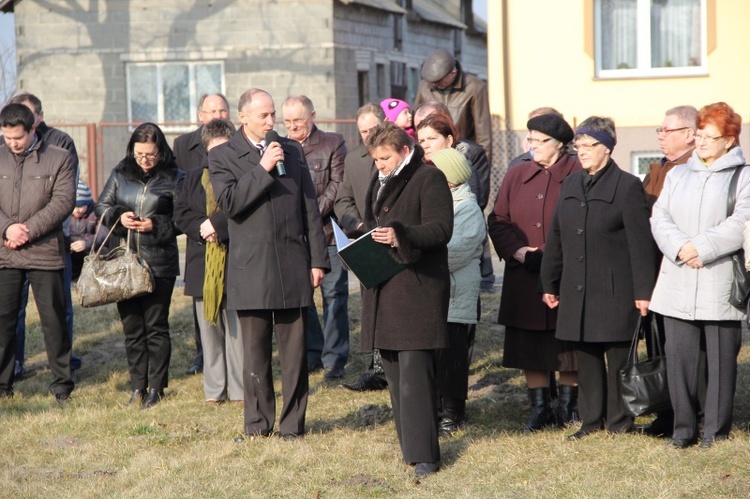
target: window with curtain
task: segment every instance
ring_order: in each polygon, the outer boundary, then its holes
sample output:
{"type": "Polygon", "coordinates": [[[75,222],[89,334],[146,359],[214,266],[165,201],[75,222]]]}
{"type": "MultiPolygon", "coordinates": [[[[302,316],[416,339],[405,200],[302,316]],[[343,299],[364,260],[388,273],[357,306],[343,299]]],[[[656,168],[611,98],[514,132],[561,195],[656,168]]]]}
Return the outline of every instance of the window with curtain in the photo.
{"type": "Polygon", "coordinates": [[[596,0],[595,5],[597,72],[598,77],[625,77],[686,75],[706,73],[705,14],[705,0],[596,0]]]}
{"type": "Polygon", "coordinates": [[[223,93],[224,81],[223,61],[200,61],[192,62],[184,61],[179,62],[131,63],[127,65],[128,105],[129,121],[136,122],[150,121],[159,123],[192,122],[196,120],[197,106],[201,95],[205,93],[223,93]]]}

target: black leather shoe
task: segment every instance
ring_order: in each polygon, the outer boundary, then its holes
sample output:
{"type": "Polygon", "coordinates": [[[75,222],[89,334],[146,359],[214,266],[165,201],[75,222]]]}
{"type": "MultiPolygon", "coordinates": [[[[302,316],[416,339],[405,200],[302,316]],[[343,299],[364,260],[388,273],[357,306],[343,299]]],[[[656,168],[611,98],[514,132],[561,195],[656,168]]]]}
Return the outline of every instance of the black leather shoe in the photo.
{"type": "Polygon", "coordinates": [[[449,436],[456,432],[459,428],[459,422],[449,417],[444,417],[440,419],[438,428],[440,433],[444,435],[449,436]]]}
{"type": "Polygon", "coordinates": [[[667,444],[667,446],[672,448],[683,449],[691,446],[697,444],[697,439],[695,438],[685,439],[681,439],[671,438],[667,444]]]}
{"type": "Polygon", "coordinates": [[[55,399],[58,404],[63,405],[67,404],[69,402],[70,398],[70,393],[62,392],[60,393],[56,393],[55,395],[55,399]]]}
{"type": "Polygon", "coordinates": [[[286,441],[294,441],[302,439],[305,435],[298,433],[286,433],[280,435],[283,440],[286,441]]]}
{"type": "Polygon", "coordinates": [[[186,375],[195,375],[203,372],[203,367],[197,364],[192,364],[185,372],[186,375]]]}
{"type": "Polygon", "coordinates": [[[578,441],[589,436],[593,434],[593,432],[590,432],[582,429],[570,435],[565,439],[568,441],[578,441]]]}
{"type": "Polygon", "coordinates": [[[0,399],[9,399],[13,398],[14,394],[14,393],[12,389],[3,389],[5,390],[0,390],[0,399]]]}
{"type": "Polygon", "coordinates": [[[326,380],[333,381],[342,378],[344,375],[344,369],[335,367],[325,368],[324,379],[326,380]]]}
{"type": "Polygon", "coordinates": [[[142,405],[146,397],[147,392],[145,388],[143,389],[138,389],[134,390],[128,403],[127,406],[132,406],[133,404],[142,405]]]}
{"type": "Polygon", "coordinates": [[[388,385],[386,380],[382,377],[371,373],[364,373],[354,384],[343,384],[342,386],[350,390],[359,392],[366,391],[377,391],[385,389],[388,385]]]}
{"type": "Polygon", "coordinates": [[[435,473],[439,470],[439,462],[431,462],[433,463],[426,462],[421,463],[417,463],[415,467],[415,476],[418,478],[422,478],[435,473]]]}
{"type": "Polygon", "coordinates": [[[150,389],[142,405],[142,409],[147,409],[154,406],[159,403],[162,398],[164,398],[164,392],[160,390],[154,389],[150,389]]]}
{"type": "Polygon", "coordinates": [[[728,435],[715,435],[712,437],[705,437],[702,439],[699,447],[702,449],[707,449],[711,447],[716,443],[720,441],[728,440],[728,435]]]}

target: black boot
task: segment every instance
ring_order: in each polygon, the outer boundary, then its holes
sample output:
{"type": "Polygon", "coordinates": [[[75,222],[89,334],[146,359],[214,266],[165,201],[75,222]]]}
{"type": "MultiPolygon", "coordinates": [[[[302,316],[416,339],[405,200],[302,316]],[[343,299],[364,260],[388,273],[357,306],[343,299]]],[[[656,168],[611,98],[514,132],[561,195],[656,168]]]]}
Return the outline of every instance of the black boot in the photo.
{"type": "Polygon", "coordinates": [[[575,424],[579,419],[577,403],[578,395],[578,386],[563,385],[559,385],[559,393],[557,415],[557,419],[559,427],[564,427],[571,424],[575,424]]]}
{"type": "Polygon", "coordinates": [[[525,426],[525,432],[537,431],[547,426],[555,424],[555,416],[550,404],[549,388],[536,388],[528,390],[529,396],[532,407],[531,417],[525,426]]]}

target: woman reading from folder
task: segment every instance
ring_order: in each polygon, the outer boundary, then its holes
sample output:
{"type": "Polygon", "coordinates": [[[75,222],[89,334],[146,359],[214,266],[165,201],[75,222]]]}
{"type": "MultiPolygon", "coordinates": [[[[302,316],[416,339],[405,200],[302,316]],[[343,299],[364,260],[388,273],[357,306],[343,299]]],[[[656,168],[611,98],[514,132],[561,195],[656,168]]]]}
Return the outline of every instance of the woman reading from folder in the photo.
{"type": "Polygon", "coordinates": [[[362,350],[379,349],[389,387],[397,432],[404,460],[416,466],[415,473],[419,477],[436,472],[439,468],[440,455],[435,406],[436,350],[447,347],[447,320],[450,286],[447,246],[452,234],[453,220],[452,196],[443,173],[422,163],[423,152],[401,128],[387,121],[371,130],[367,146],[379,173],[371,179],[366,195],[364,225],[366,230],[377,228],[372,235],[375,242],[390,246],[390,255],[398,262],[405,264],[406,268],[389,279],[364,292],[360,346],[362,350]]]}

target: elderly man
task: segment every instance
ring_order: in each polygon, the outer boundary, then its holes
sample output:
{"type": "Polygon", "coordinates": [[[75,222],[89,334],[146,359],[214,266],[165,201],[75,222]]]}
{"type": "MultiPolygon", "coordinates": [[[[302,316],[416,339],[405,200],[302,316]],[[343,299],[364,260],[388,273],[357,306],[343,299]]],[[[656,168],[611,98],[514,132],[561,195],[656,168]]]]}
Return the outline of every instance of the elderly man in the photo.
{"type": "Polygon", "coordinates": [[[421,69],[422,80],[419,85],[414,105],[433,100],[444,104],[449,108],[460,137],[477,143],[483,147],[490,162],[492,158],[491,149],[492,136],[488,94],[487,86],[483,81],[463,71],[460,64],[451,53],[444,49],[438,49],[427,56],[421,69]]]}
{"type": "MultiPolygon", "coordinates": [[[[378,104],[368,103],[358,109],[356,116],[356,124],[362,140],[362,144],[350,151],[345,158],[344,178],[336,199],[334,210],[340,225],[350,238],[357,238],[363,234],[365,206],[365,197],[371,178],[377,171],[365,145],[371,130],[384,121],[385,117],[384,111],[378,104]]],[[[381,360],[377,350],[373,350],[367,354],[365,362],[369,368],[353,384],[342,384],[345,388],[355,391],[383,390],[387,387],[381,360]]]]}
{"type": "Polygon", "coordinates": [[[308,307],[307,340],[307,352],[308,368],[311,372],[323,366],[325,380],[331,381],[342,378],[349,355],[348,282],[348,274],[337,254],[331,221],[334,216],[334,202],[344,175],[344,161],[347,151],[343,136],[337,133],[325,132],[317,128],[314,122],[316,115],[312,101],[304,95],[288,97],[282,104],[283,123],[288,133],[289,138],[299,142],[302,146],[315,188],[332,270],[324,278],[320,286],[323,305],[323,328],[318,318],[316,307],[308,307]]]}
{"type": "Polygon", "coordinates": [[[0,126],[4,140],[4,147],[0,147],[0,175],[7,179],[0,190],[0,230],[4,242],[0,249],[0,397],[12,397],[13,393],[16,330],[24,280],[28,277],[39,311],[47,356],[53,379],[50,388],[57,401],[63,403],[68,400],[74,386],[71,374],[71,340],[65,319],[64,271],[66,264],[65,252],[60,243],[63,237],[63,223],[75,207],[76,173],[71,155],[68,150],[46,143],[40,134],[36,133],[34,113],[23,104],[9,104],[0,111],[0,126]],[[39,178],[49,179],[43,183],[35,180],[39,178]]]}
{"type": "MultiPolygon", "coordinates": [[[[77,180],[79,163],[78,155],[74,141],[67,133],[46,124],[44,120],[44,114],[41,100],[32,93],[20,93],[10,99],[10,103],[22,104],[31,110],[34,116],[34,124],[36,131],[47,144],[57,146],[67,150],[71,157],[77,180]]],[[[24,375],[25,341],[26,330],[25,325],[29,283],[27,278],[23,287],[17,327],[17,335],[18,339],[15,364],[16,378],[20,379],[24,375]]],[[[66,312],[66,321],[72,344],[73,338],[74,314],[71,291],[72,273],[72,263],[69,248],[66,248],[66,266],[63,274],[66,312]]],[[[72,354],[71,359],[71,370],[75,371],[81,368],[83,362],[79,356],[72,354]]],[[[63,232],[68,239],[68,221],[63,222],[63,232]]]]}
{"type": "MultiPolygon", "coordinates": [[[[203,94],[199,100],[198,113],[198,118],[201,124],[196,130],[180,135],[175,139],[173,150],[176,162],[181,169],[187,173],[192,170],[201,169],[207,160],[207,152],[201,138],[201,134],[204,126],[214,119],[228,120],[229,116],[229,104],[224,94],[203,94]]],[[[196,353],[190,367],[186,370],[186,374],[193,375],[202,372],[204,363],[201,336],[195,300],[193,305],[194,335],[196,346],[196,353]]]]}
{"type": "MultiPolygon", "coordinates": [[[[658,141],[661,151],[664,155],[658,163],[651,163],[649,173],[644,177],[643,185],[646,198],[649,208],[653,208],[662,190],[667,173],[674,168],[687,163],[695,147],[696,118],[698,113],[697,108],[687,105],[672,108],[667,111],[660,127],[656,128],[658,141]]],[[[672,409],[657,412],[657,417],[650,425],[643,428],[644,433],[654,436],[668,437],[672,436],[674,415],[672,409]]],[[[663,316],[656,314],[663,352],[665,340],[664,333],[663,316]]],[[[699,397],[701,401],[705,400],[705,376],[699,376],[699,397]]],[[[701,369],[705,372],[705,354],[701,354],[701,369]]],[[[652,352],[654,346],[650,344],[650,336],[647,335],[648,352],[652,352]]]]}
{"type": "Polygon", "coordinates": [[[272,434],[275,420],[275,397],[272,372],[272,337],[275,332],[281,366],[283,405],[279,424],[281,436],[289,441],[304,435],[308,388],[308,375],[305,342],[307,307],[312,305],[313,289],[319,286],[329,265],[315,190],[302,148],[296,141],[282,138],[269,144],[264,138],[273,128],[276,115],[274,101],[268,92],[254,88],[242,93],[238,108],[241,127],[230,141],[212,150],[209,160],[209,176],[218,205],[228,218],[230,244],[228,253],[227,308],[238,312],[244,352],[243,371],[245,420],[244,431],[247,436],[268,436],[272,434]],[[284,164],[284,172],[279,172],[279,162],[284,164]]]}

